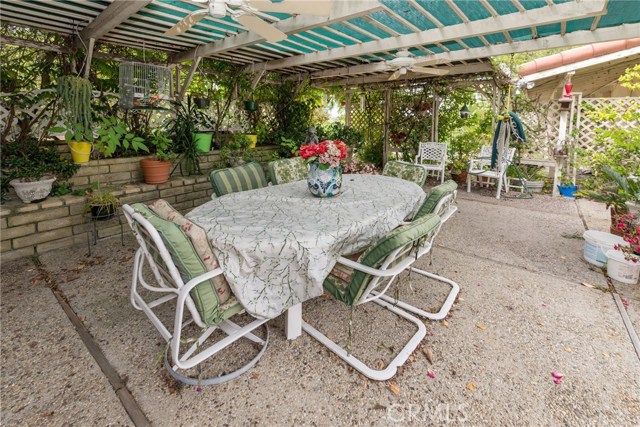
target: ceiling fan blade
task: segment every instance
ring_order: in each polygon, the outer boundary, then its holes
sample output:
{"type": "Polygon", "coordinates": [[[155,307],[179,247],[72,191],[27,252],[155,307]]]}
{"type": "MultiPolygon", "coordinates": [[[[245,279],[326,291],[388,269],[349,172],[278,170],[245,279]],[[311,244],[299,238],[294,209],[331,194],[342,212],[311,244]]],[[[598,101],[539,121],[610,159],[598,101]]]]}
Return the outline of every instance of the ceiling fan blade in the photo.
{"type": "Polygon", "coordinates": [[[270,42],[276,42],[284,40],[288,37],[286,34],[273,26],[254,15],[250,14],[243,14],[232,17],[249,30],[256,33],[270,42]]]}
{"type": "Polygon", "coordinates": [[[326,16],[330,15],[332,7],[332,0],[286,0],[276,3],[264,0],[257,0],[253,1],[249,1],[249,6],[262,12],[271,12],[295,14],[311,15],[326,16]]]}
{"type": "Polygon", "coordinates": [[[196,24],[208,14],[208,10],[199,10],[187,16],[177,23],[163,34],[165,36],[170,36],[168,37],[179,35],[189,30],[192,26],[196,24]]]}
{"type": "Polygon", "coordinates": [[[426,66],[437,65],[442,64],[447,62],[447,61],[440,58],[441,59],[428,59],[420,61],[419,58],[425,58],[423,57],[417,57],[415,62],[414,65],[417,66],[426,66]]]}
{"type": "Polygon", "coordinates": [[[395,80],[399,78],[401,74],[401,72],[400,70],[396,70],[389,78],[388,81],[395,80]]]}
{"type": "Polygon", "coordinates": [[[418,73],[420,73],[436,75],[440,76],[445,75],[449,73],[449,70],[445,69],[441,69],[424,67],[412,66],[411,71],[418,73]]]}

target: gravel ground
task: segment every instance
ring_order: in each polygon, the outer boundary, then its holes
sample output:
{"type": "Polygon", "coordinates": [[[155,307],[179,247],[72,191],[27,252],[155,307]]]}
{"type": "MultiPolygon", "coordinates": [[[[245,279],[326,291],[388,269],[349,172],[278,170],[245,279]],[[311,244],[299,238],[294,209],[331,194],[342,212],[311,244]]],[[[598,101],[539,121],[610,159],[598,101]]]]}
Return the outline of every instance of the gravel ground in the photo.
{"type": "MultiPolygon", "coordinates": [[[[459,193],[459,212],[444,226],[431,259],[425,256],[417,266],[451,278],[461,285],[460,299],[445,322],[426,321],[428,336],[423,345],[433,353],[433,364],[420,350],[391,382],[371,382],[352,370],[307,334],[292,342],[285,340],[283,316],[270,321],[270,345],[257,367],[234,381],[198,392],[192,387],[177,387],[165,378],[156,362],[164,341],[143,314],[133,309],[128,299],[134,243],[129,237],[121,247],[119,239],[99,243],[90,259],[84,256],[86,247],[46,254],[40,258],[53,283],[60,287],[153,425],[304,426],[423,426],[640,426],[640,364],[601,270],[591,268],[582,258],[582,239],[562,237],[586,230],[580,212],[590,229],[607,229],[606,210],[594,203],[538,196],[531,200],[495,199],[489,190],[459,193]],[[562,372],[566,377],[556,386],[550,372],[562,372]]],[[[117,398],[77,336],[49,289],[36,280],[34,267],[25,261],[2,265],[2,425],[122,425],[131,423],[117,398]]],[[[414,328],[372,303],[357,309],[354,327],[354,354],[371,364],[388,361],[414,328]]],[[[340,342],[345,342],[349,311],[337,301],[321,298],[304,303],[304,318],[340,342]]],[[[436,307],[446,294],[445,286],[414,275],[400,279],[401,298],[427,309],[436,307]]],[[[208,372],[221,372],[256,350],[242,344],[207,364],[208,372]]],[[[640,285],[613,285],[628,303],[627,312],[639,328],[640,285]]]]}

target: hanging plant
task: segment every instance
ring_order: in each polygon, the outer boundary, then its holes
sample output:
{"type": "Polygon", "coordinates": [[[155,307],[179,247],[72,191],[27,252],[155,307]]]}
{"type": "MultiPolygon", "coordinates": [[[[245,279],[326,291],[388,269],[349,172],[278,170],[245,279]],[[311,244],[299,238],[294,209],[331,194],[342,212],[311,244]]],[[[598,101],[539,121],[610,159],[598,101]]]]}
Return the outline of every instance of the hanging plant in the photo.
{"type": "Polygon", "coordinates": [[[92,86],[89,80],[84,78],[73,76],[62,76],[59,80],[57,90],[59,94],[69,122],[79,125],[85,132],[90,132],[92,124],[91,117],[91,108],[92,86]]]}

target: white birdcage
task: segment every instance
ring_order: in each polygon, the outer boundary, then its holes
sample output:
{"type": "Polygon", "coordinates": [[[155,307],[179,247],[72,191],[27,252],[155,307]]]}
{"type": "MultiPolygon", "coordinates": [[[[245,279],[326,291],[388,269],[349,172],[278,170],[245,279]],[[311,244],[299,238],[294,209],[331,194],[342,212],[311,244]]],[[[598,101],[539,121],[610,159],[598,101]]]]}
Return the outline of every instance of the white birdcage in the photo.
{"type": "Polygon", "coordinates": [[[121,62],[119,69],[119,80],[120,102],[121,107],[129,109],[160,109],[168,107],[166,101],[171,99],[172,87],[171,70],[167,67],[158,65],[135,62],[121,62]]]}

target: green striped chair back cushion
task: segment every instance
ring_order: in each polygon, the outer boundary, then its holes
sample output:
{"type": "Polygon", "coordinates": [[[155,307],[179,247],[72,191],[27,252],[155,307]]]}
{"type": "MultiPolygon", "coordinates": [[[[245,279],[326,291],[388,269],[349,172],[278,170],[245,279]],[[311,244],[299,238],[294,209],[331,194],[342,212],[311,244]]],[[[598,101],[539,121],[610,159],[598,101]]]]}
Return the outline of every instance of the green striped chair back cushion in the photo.
{"type": "MultiPolygon", "coordinates": [[[[157,231],[170,255],[184,283],[207,272],[206,266],[198,255],[189,238],[178,225],[171,221],[161,218],[145,205],[141,203],[131,205],[134,210],[142,215],[157,231]]],[[[238,304],[226,304],[222,307],[213,280],[207,280],[196,286],[190,293],[202,321],[209,326],[216,325],[242,310],[242,306],[238,304]]],[[[152,241],[147,240],[147,245],[156,263],[162,262],[152,241]]]]}
{"type": "Polygon", "coordinates": [[[271,182],[275,185],[298,181],[306,179],[308,174],[308,166],[301,157],[295,157],[293,158],[281,159],[273,161],[268,164],[268,168],[271,182]]]}
{"type": "Polygon", "coordinates": [[[422,204],[414,217],[414,220],[428,214],[434,213],[437,214],[441,214],[441,212],[434,212],[435,208],[442,198],[456,191],[458,185],[454,180],[449,180],[433,188],[429,193],[422,204]]]}
{"type": "MultiPolygon", "coordinates": [[[[432,237],[437,230],[441,222],[437,215],[431,214],[422,217],[406,225],[394,229],[369,247],[358,259],[358,263],[374,268],[379,268],[389,255],[397,249],[432,237]]],[[[355,304],[360,298],[372,278],[369,274],[355,270],[348,284],[332,274],[324,282],[325,290],[339,300],[349,305],[355,304]]],[[[400,256],[415,256],[413,252],[407,252],[400,256]]]]}
{"type": "Polygon", "coordinates": [[[215,170],[210,173],[210,180],[217,197],[232,193],[260,188],[267,186],[267,181],[261,166],[255,162],[251,162],[237,167],[215,170]]]}
{"type": "Polygon", "coordinates": [[[411,163],[400,161],[388,161],[385,165],[382,174],[386,176],[390,176],[399,178],[416,183],[417,184],[422,187],[424,185],[427,175],[427,170],[421,166],[411,163]]]}

